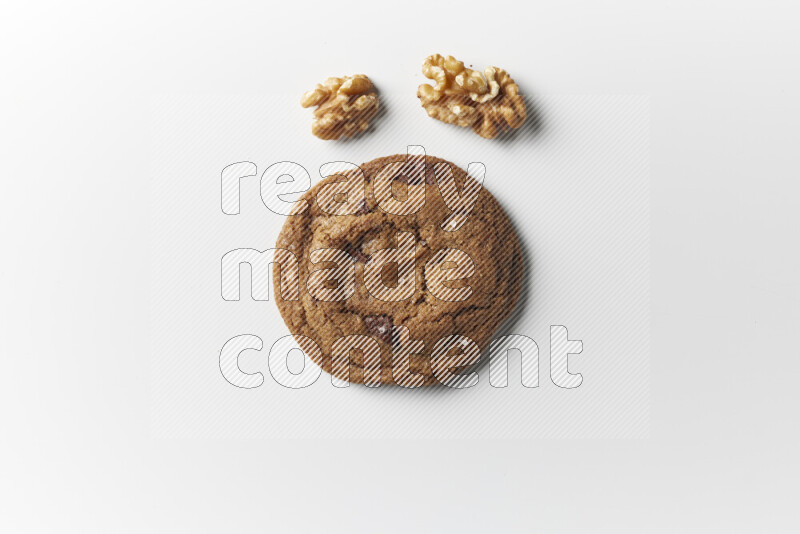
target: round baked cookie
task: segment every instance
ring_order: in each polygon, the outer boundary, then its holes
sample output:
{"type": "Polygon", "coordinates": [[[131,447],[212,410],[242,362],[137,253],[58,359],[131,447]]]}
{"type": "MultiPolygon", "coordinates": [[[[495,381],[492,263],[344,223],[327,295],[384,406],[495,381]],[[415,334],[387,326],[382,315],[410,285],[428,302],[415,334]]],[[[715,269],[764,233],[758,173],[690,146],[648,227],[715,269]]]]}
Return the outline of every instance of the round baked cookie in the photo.
{"type": "Polygon", "coordinates": [[[483,352],[501,323],[510,315],[519,298],[523,268],[518,237],[498,201],[461,168],[437,157],[400,155],[375,159],[349,171],[323,179],[301,197],[279,234],[276,248],[290,251],[297,258],[298,291],[288,293],[280,274],[295,274],[295,268],[273,263],[273,293],[283,319],[304,352],[327,372],[349,382],[411,386],[438,384],[447,356],[456,372],[470,366],[457,358],[460,351],[483,352]],[[472,209],[454,210],[453,189],[444,186],[454,183],[464,196],[472,184],[479,193],[472,209]],[[401,243],[407,253],[403,260],[380,269],[374,267],[382,254],[391,259],[391,249],[399,250],[401,243]],[[327,278],[354,274],[354,284],[327,278]],[[403,214],[410,204],[412,200],[423,207],[414,213],[403,214]],[[396,203],[386,202],[387,182],[396,203]],[[450,336],[465,336],[472,343],[450,336]],[[453,223],[454,212],[463,216],[453,223]]]}

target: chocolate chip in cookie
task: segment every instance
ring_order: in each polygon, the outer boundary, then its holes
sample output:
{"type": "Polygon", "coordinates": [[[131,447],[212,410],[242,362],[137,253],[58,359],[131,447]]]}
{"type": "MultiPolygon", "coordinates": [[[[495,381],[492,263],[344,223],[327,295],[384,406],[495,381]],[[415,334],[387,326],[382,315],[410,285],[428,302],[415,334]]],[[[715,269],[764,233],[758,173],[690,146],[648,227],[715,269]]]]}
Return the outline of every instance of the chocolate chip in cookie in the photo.
{"type": "Polygon", "coordinates": [[[387,315],[378,315],[374,316],[365,316],[363,319],[367,329],[370,335],[380,340],[389,345],[392,345],[392,330],[393,322],[391,317],[387,315]]]}

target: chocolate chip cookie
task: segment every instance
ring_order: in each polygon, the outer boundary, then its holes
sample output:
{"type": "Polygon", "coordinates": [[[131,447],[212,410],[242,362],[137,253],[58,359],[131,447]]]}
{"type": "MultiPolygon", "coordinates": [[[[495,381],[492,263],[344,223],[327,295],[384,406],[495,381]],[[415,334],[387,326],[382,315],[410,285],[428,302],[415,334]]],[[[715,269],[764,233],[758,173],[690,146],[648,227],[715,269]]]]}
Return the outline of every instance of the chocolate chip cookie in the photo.
{"type": "Polygon", "coordinates": [[[445,367],[455,372],[470,366],[486,347],[499,326],[511,314],[519,296],[523,269],[520,246],[512,225],[497,200],[477,181],[456,165],[432,156],[397,155],[380,158],[323,179],[303,195],[281,230],[275,248],[291,252],[296,261],[289,267],[276,261],[273,267],[273,293],[284,321],[304,352],[327,372],[348,382],[412,386],[441,383],[445,367]],[[281,274],[299,279],[299,299],[286,301],[281,294],[281,274]]]}

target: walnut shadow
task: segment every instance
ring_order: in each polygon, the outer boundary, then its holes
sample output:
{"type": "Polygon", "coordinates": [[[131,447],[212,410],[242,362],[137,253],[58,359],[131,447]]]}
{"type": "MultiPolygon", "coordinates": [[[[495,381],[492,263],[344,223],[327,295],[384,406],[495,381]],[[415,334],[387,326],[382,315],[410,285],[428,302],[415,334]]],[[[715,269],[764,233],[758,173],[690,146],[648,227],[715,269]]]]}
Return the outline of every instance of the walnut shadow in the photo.
{"type": "Polygon", "coordinates": [[[521,95],[524,101],[527,112],[527,116],[525,121],[518,129],[510,129],[500,134],[490,141],[505,144],[534,141],[541,137],[545,129],[544,113],[541,101],[536,97],[532,95],[521,95]]]}

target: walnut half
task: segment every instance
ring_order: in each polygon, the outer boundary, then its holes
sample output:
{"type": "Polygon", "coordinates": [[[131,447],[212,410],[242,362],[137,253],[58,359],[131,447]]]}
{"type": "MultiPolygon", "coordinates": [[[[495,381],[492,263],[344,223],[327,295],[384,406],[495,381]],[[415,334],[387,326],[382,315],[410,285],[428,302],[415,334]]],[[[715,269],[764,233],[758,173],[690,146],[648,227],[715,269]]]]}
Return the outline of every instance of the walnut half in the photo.
{"type": "Polygon", "coordinates": [[[312,125],[312,133],[319,138],[326,140],[336,140],[343,136],[348,138],[364,131],[369,127],[369,121],[377,114],[379,107],[379,101],[371,81],[366,75],[358,74],[353,76],[337,77],[331,77],[311,91],[304,94],[301,100],[302,107],[318,106],[314,113],[315,120],[312,125]]]}
{"type": "Polygon", "coordinates": [[[435,87],[425,83],[418,87],[417,95],[429,116],[444,122],[464,127],[471,126],[476,133],[485,138],[493,138],[510,128],[517,128],[523,124],[526,118],[526,108],[518,86],[505,70],[495,67],[486,67],[484,74],[465,67],[463,62],[457,60],[452,56],[445,57],[438,54],[427,57],[422,67],[423,74],[435,82],[435,87]]]}

